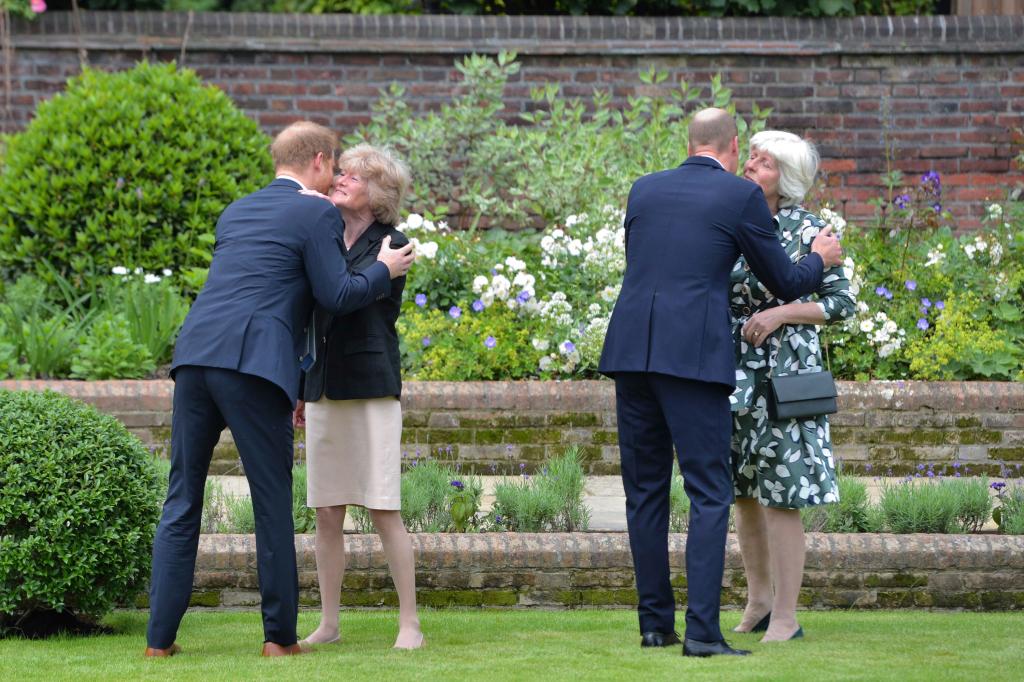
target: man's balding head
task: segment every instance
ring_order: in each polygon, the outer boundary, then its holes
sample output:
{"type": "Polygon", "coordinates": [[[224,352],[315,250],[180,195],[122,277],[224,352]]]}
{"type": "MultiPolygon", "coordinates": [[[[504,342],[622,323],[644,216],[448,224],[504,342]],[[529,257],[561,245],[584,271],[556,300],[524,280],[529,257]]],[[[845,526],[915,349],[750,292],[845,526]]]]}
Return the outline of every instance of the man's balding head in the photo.
{"type": "Polygon", "coordinates": [[[715,156],[729,172],[735,172],[738,164],[738,131],[734,117],[728,112],[719,108],[707,108],[696,112],[688,127],[688,151],[691,156],[699,154],[715,156]]]}
{"type": "Polygon", "coordinates": [[[707,108],[696,113],[688,127],[689,144],[691,149],[696,149],[702,147],[708,147],[718,151],[726,151],[738,132],[734,117],[724,110],[717,108],[707,108]]]}

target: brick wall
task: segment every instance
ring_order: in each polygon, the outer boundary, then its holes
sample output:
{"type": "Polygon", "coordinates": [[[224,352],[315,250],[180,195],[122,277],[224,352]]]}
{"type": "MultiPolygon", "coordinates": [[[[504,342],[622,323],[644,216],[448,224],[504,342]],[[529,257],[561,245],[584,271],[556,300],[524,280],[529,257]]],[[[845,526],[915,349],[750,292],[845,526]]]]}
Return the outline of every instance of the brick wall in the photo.
{"type": "Polygon", "coordinates": [[[140,58],[183,59],[187,65],[224,90],[271,134],[296,118],[310,118],[346,131],[367,120],[379,90],[394,81],[404,84],[414,110],[427,111],[448,100],[459,79],[452,62],[465,54],[517,50],[523,67],[508,88],[508,116],[531,108],[530,87],[557,81],[567,94],[589,99],[595,86],[610,90],[617,106],[630,96],[672,86],[680,79],[702,84],[719,71],[744,113],[755,103],[775,108],[770,124],[808,136],[820,145],[831,196],[849,217],[866,217],[874,211],[867,201],[879,193],[879,174],[886,169],[885,136],[896,145],[895,166],[912,177],[933,169],[944,174],[945,202],[963,228],[978,225],[983,199],[1001,197],[1004,187],[1022,180],[1014,165],[1013,128],[1021,126],[1024,107],[1024,17],[861,17],[849,19],[753,19],[557,17],[506,17],[202,14],[85,12],[80,36],[73,31],[70,14],[54,12],[30,22],[15,21],[12,110],[3,124],[6,131],[24,127],[37,103],[61,89],[65,79],[79,71],[79,50],[85,50],[90,64],[107,69],[127,68],[140,58]],[[636,76],[650,65],[671,73],[663,86],[644,86],[636,76]]]}
{"type": "MultiPolygon", "coordinates": [[[[932,607],[980,610],[1024,610],[1024,537],[991,535],[950,536],[936,535],[853,535],[808,533],[805,574],[799,602],[805,608],[889,608],[932,607]]],[[[490,533],[486,534],[413,534],[417,564],[417,602],[430,606],[493,607],[630,607],[636,604],[632,562],[626,533],[531,534],[490,533]]],[[[256,607],[258,603],[254,535],[202,535],[200,541],[192,602],[193,606],[256,607]]],[[[355,607],[398,606],[379,537],[372,535],[349,535],[346,539],[347,561],[341,604],[355,607]]],[[[301,605],[319,607],[313,536],[296,536],[301,605]]],[[[741,607],[745,600],[745,580],[736,536],[729,536],[722,596],[725,608],[741,607]]],[[[678,603],[685,604],[685,535],[671,534],[669,538],[671,576],[678,603]]]]}
{"type": "MultiPolygon", "coordinates": [[[[403,443],[408,459],[431,457],[462,462],[463,468],[481,473],[519,471],[520,462],[533,472],[544,459],[561,453],[569,445],[579,446],[590,474],[617,474],[619,467],[613,384],[609,381],[533,382],[405,382],[403,399],[404,419],[403,443]]],[[[1024,383],[951,382],[908,382],[839,382],[839,413],[831,417],[835,452],[848,472],[897,475],[914,471],[919,464],[933,464],[937,471],[953,472],[952,463],[957,459],[973,473],[977,473],[1021,475],[1024,464],[1024,383]]],[[[0,389],[57,390],[94,404],[97,408],[115,415],[148,445],[163,452],[168,448],[173,383],[168,381],[2,381],[0,389]]],[[[238,454],[226,430],[214,456],[214,473],[239,472],[238,454]]],[[[296,432],[296,454],[301,460],[303,433],[296,432]]]]}

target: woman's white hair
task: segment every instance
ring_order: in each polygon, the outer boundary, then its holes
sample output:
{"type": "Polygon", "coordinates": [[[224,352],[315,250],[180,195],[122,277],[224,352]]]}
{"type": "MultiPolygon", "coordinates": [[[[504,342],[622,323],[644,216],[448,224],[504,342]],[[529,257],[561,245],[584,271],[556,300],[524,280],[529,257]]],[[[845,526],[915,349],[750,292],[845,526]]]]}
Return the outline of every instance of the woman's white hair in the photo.
{"type": "Polygon", "coordinates": [[[774,130],[765,130],[757,133],[751,137],[749,144],[751,150],[755,148],[770,155],[776,160],[780,175],[779,180],[779,207],[784,208],[799,205],[813,184],[819,165],[820,157],[813,144],[792,133],[774,130]]]}

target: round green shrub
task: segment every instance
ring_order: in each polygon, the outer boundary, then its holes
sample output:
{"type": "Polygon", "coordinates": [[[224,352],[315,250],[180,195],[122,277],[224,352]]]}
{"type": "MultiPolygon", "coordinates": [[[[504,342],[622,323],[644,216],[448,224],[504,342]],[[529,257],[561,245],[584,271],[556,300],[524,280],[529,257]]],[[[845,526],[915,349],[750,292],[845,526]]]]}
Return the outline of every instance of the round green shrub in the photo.
{"type": "Polygon", "coordinates": [[[159,487],[152,459],[145,447],[114,418],[58,393],[0,391],[0,632],[18,629],[18,624],[41,611],[69,612],[80,618],[96,620],[119,603],[129,602],[145,586],[149,576],[151,549],[159,511],[159,487]]]}
{"type": "Polygon", "coordinates": [[[214,231],[217,217],[230,202],[261,187],[272,178],[272,163],[267,150],[270,139],[217,88],[204,85],[192,71],[169,64],[141,63],[132,69],[114,74],[88,68],[68,82],[66,91],[39,105],[32,123],[21,133],[10,136],[0,176],[0,266],[9,275],[34,270],[49,281],[53,276],[43,264],[48,260],[62,276],[87,286],[116,266],[155,272],[168,268],[177,271],[206,266],[210,247],[199,238],[214,231]]]}

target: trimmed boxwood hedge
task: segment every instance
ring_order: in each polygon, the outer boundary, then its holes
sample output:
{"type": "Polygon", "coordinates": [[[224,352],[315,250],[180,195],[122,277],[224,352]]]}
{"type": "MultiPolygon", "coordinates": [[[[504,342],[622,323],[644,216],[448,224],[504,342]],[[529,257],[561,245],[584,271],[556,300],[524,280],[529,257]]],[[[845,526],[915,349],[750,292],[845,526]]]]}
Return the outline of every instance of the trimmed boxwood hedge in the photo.
{"type": "Polygon", "coordinates": [[[148,581],[153,539],[160,507],[156,470],[149,452],[120,422],[90,406],[57,393],[0,391],[0,634],[20,631],[22,624],[41,612],[69,612],[85,620],[96,620],[118,604],[131,601],[148,581]]]}

